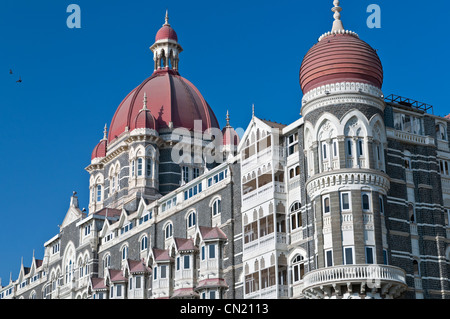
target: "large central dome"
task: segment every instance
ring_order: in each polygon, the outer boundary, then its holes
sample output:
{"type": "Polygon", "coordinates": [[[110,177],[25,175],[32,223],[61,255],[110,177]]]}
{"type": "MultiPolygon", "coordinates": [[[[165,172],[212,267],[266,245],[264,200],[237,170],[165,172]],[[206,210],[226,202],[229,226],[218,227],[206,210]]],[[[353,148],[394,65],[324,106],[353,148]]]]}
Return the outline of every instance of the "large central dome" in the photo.
{"type": "Polygon", "coordinates": [[[202,123],[202,131],[212,128],[220,128],[218,121],[212,110],[199,91],[191,82],[181,76],[178,71],[179,53],[183,50],[177,41],[177,35],[168,22],[168,17],[166,14],[166,22],[157,34],[156,41],[151,48],[154,54],[155,66],[153,74],[127,95],[117,109],[111,123],[108,136],[108,144],[125,132],[133,130],[136,126],[136,119],[143,107],[142,101],[145,95],[146,107],[154,118],[155,127],[150,127],[157,130],[165,128],[185,128],[189,130],[194,130],[194,122],[198,120],[202,123]]]}

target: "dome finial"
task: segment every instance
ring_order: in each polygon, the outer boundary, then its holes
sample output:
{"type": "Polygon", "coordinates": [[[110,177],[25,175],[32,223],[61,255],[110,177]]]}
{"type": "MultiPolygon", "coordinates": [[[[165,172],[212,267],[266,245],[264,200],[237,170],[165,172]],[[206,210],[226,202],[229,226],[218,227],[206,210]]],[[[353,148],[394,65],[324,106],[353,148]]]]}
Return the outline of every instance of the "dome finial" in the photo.
{"type": "Polygon", "coordinates": [[[333,5],[334,3],[334,7],[331,9],[334,13],[334,19],[335,19],[333,23],[332,32],[344,31],[345,30],[343,24],[341,20],[340,21],[341,16],[340,12],[342,11],[342,8],[339,6],[340,2],[339,0],[334,0],[333,5]]]}
{"type": "Polygon", "coordinates": [[[226,122],[227,120],[227,125],[225,126],[229,127],[230,125],[230,121],[229,112],[227,109],[226,122]]]}
{"type": "Polygon", "coordinates": [[[166,9],[165,22],[164,26],[165,25],[170,26],[169,21],[168,9],[166,9]]]}
{"type": "Polygon", "coordinates": [[[107,138],[107,124],[105,124],[104,129],[104,135],[103,139],[106,140],[107,138]]]}

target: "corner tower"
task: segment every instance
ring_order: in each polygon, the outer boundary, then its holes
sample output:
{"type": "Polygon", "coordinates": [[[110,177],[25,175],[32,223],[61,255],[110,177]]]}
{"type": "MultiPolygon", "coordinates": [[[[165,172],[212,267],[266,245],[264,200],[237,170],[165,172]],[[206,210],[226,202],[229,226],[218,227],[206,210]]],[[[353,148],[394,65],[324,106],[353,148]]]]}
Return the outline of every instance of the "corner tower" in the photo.
{"type": "Polygon", "coordinates": [[[384,214],[387,193],[390,187],[389,177],[385,173],[385,151],[387,146],[384,122],[384,98],[381,90],[383,81],[383,70],[381,62],[375,50],[354,32],[345,29],[341,20],[339,1],[334,0],[334,19],[332,30],[322,35],[304,57],[300,72],[300,83],[303,94],[301,113],[304,120],[304,143],[305,177],[306,202],[314,219],[314,262],[309,264],[304,280],[303,294],[312,298],[396,298],[406,288],[404,270],[387,265],[388,245],[384,214]]]}

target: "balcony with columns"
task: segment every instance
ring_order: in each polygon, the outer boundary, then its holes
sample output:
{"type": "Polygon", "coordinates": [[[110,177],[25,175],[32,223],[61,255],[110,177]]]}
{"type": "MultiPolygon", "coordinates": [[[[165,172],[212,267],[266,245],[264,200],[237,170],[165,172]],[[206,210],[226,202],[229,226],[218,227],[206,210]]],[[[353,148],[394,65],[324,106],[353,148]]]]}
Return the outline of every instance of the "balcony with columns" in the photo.
{"type": "Polygon", "coordinates": [[[356,265],[343,265],[318,269],[310,272],[306,274],[303,280],[303,294],[309,298],[314,299],[392,299],[400,297],[407,287],[406,280],[406,273],[401,269],[393,266],[374,264],[358,264],[356,265]]]}

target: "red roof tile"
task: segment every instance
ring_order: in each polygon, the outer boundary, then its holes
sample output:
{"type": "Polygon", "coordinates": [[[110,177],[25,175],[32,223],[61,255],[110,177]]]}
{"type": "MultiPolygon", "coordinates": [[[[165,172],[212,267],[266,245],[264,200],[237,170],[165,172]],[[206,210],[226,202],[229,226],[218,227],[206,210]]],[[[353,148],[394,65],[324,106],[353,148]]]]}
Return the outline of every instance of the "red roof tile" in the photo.
{"type": "Polygon", "coordinates": [[[220,228],[216,227],[211,227],[199,226],[199,229],[201,233],[203,240],[214,239],[227,239],[227,237],[223,231],[220,228]]]}
{"type": "Polygon", "coordinates": [[[187,251],[198,250],[198,249],[195,245],[193,240],[192,239],[180,238],[174,238],[176,246],[178,251],[187,251]]]}
{"type": "Polygon", "coordinates": [[[102,278],[92,278],[90,279],[91,281],[92,289],[94,290],[107,289],[106,284],[105,286],[104,279],[102,278]]]}

